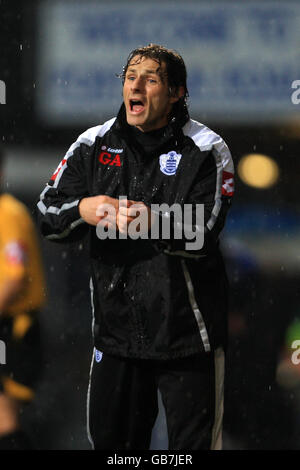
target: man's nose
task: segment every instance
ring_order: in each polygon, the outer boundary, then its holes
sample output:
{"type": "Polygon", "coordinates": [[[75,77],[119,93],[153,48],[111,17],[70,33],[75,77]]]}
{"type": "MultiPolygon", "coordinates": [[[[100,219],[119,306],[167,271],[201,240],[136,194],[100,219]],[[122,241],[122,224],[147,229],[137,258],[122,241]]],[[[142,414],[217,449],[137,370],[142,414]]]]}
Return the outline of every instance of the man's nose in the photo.
{"type": "Polygon", "coordinates": [[[143,83],[143,79],[140,77],[136,77],[136,78],[132,83],[131,89],[136,92],[138,91],[142,91],[144,87],[143,83]]]}

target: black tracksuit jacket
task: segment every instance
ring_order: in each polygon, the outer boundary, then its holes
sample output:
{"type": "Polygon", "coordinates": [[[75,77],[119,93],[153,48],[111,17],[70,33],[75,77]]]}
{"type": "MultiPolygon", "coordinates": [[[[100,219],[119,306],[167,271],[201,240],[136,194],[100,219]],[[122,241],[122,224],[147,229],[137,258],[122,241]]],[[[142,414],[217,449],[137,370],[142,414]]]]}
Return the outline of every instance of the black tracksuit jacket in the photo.
{"type": "Polygon", "coordinates": [[[220,346],[226,347],[227,331],[227,280],[222,258],[218,246],[218,236],[223,226],[233,192],[233,165],[230,153],[222,138],[204,125],[190,119],[186,112],[174,117],[167,126],[158,131],[143,134],[127,124],[124,103],[117,117],[84,132],[70,148],[41,194],[38,204],[38,218],[42,234],[50,240],[61,242],[79,240],[89,230],[89,246],[92,276],[91,280],[94,342],[97,349],[116,356],[149,359],[172,359],[213,350],[220,346]],[[148,239],[127,240],[113,239],[100,240],[97,236],[95,227],[89,226],[80,217],[78,205],[82,198],[96,195],[106,195],[116,198],[123,196],[135,201],[142,201],[147,205],[165,203],[169,205],[204,204],[205,231],[203,247],[197,251],[186,250],[185,239],[154,240],[148,239]],[[181,157],[177,168],[163,166],[160,156],[174,152],[181,157]]]}

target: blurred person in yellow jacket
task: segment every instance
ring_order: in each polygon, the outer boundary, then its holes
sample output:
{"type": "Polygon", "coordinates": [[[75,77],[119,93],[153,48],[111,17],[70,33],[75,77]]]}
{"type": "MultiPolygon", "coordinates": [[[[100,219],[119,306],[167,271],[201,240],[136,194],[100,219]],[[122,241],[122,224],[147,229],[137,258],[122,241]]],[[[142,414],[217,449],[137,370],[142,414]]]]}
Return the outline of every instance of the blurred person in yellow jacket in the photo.
{"type": "MultiPolygon", "coordinates": [[[[26,206],[10,194],[4,193],[0,190],[0,339],[1,343],[0,366],[0,449],[28,449],[32,446],[20,423],[20,410],[24,404],[32,401],[34,397],[34,387],[40,375],[42,363],[42,353],[39,320],[39,311],[43,306],[45,299],[45,287],[44,276],[38,240],[36,235],[34,223],[26,206]]],[[[0,154],[0,172],[2,176],[2,158],[0,154]]]]}

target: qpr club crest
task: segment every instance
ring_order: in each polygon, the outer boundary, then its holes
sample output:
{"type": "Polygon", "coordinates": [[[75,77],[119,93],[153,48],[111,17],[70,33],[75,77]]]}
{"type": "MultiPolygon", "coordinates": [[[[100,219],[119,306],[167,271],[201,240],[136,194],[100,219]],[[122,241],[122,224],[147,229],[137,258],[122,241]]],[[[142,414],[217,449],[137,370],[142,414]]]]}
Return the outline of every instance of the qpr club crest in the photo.
{"type": "Polygon", "coordinates": [[[176,173],[180,160],[182,156],[181,154],[177,154],[175,151],[171,151],[166,154],[162,154],[159,159],[161,172],[168,176],[173,175],[176,173]]]}

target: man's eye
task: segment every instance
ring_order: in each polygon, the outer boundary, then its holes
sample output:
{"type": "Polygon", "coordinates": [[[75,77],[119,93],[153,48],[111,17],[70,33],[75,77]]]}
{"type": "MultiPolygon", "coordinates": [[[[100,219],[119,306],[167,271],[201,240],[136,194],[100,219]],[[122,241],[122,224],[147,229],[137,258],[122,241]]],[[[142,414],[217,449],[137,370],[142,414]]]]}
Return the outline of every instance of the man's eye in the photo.
{"type": "Polygon", "coordinates": [[[149,83],[157,83],[157,80],[153,79],[148,79],[149,83]]]}
{"type": "Polygon", "coordinates": [[[135,77],[131,76],[130,76],[126,78],[128,79],[126,80],[130,80],[133,81],[135,77]]]}

